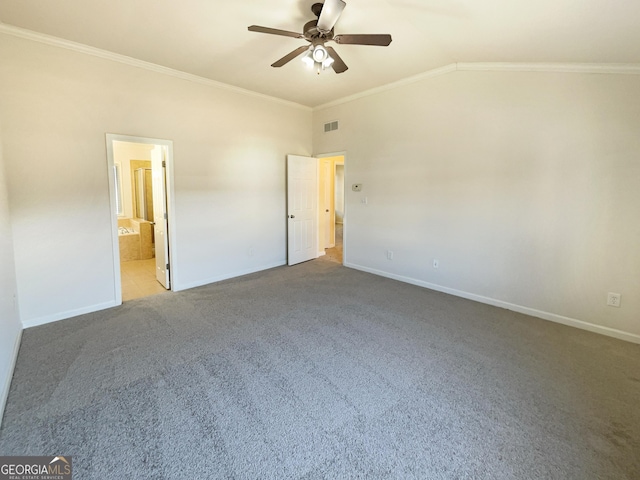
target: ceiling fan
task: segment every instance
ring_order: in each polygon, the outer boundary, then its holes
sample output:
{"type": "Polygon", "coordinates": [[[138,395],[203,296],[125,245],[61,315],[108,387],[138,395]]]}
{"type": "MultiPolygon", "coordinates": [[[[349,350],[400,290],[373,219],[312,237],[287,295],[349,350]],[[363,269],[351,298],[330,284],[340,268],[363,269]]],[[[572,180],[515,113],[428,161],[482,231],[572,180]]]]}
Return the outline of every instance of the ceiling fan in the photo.
{"type": "Polygon", "coordinates": [[[333,41],[340,44],[387,46],[391,43],[392,39],[390,34],[346,34],[334,35],[334,27],[346,4],[343,0],[325,0],[324,4],[316,3],[312,5],[311,10],[318,19],[307,22],[303,28],[303,33],[299,33],[254,25],[247,27],[249,31],[285,36],[307,40],[310,44],[298,48],[283,57],[270,66],[275,67],[281,67],[304,53],[302,60],[310,67],[315,67],[318,74],[323,70],[331,67],[337,73],[342,73],[349,68],[331,46],[325,46],[325,42],[333,41]]]}

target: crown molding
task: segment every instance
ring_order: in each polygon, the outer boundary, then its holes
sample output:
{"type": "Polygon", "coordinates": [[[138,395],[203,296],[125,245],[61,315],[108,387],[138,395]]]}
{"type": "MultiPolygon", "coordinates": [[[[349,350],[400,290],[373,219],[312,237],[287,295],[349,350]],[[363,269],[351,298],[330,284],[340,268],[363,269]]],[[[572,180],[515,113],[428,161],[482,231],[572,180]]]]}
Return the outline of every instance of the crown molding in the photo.
{"type": "Polygon", "coordinates": [[[460,62],[433,69],[401,80],[367,90],[317,106],[311,107],[279,98],[263,94],[156,64],[71,41],[6,24],[0,22],[0,33],[57,47],[127,65],[203,85],[273,102],[307,111],[318,111],[391,90],[424,80],[458,71],[532,72],[555,73],[612,74],[640,75],[640,64],[545,63],[476,62],[460,62]]]}
{"type": "Polygon", "coordinates": [[[6,24],[0,22],[0,34],[3,34],[69,50],[146,70],[184,80],[251,97],[257,98],[308,111],[313,109],[304,105],[216,81],[203,77],[138,59],[63,39],[6,24]]]}
{"type": "Polygon", "coordinates": [[[481,63],[483,62],[471,63],[460,62],[456,64],[458,71],[495,71],[518,72],[568,73],[605,74],[619,74],[640,75],[640,64],[616,64],[572,63],[521,63],[499,62],[481,63]]]}
{"type": "Polygon", "coordinates": [[[531,63],[479,62],[475,63],[465,62],[459,62],[435,69],[395,82],[368,90],[314,107],[314,112],[343,104],[362,98],[398,88],[412,83],[458,71],[481,71],[516,72],[566,73],[597,74],[615,74],[640,75],[640,64],[597,64],[575,63],[531,63]]]}

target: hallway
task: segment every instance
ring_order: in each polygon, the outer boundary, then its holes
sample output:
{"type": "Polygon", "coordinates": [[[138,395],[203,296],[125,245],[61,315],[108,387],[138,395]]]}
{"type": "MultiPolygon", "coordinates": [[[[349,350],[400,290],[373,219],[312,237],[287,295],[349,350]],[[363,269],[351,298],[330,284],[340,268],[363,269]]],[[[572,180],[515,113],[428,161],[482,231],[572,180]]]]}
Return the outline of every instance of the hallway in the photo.
{"type": "Polygon", "coordinates": [[[342,264],[343,262],[343,224],[335,223],[335,245],[333,248],[329,248],[325,249],[325,258],[330,261],[342,264]]]}

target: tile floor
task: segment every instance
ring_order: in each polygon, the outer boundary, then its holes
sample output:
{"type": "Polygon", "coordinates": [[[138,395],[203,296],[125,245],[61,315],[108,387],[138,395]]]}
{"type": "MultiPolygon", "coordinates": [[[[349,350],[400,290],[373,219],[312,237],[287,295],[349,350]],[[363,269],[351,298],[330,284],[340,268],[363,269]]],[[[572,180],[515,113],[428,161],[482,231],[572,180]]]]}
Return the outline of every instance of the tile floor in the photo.
{"type": "Polygon", "coordinates": [[[134,299],[168,292],[155,278],[155,258],[145,260],[138,260],[121,262],[122,299],[126,301],[134,299]]]}
{"type": "MultiPolygon", "coordinates": [[[[122,297],[124,301],[168,292],[155,278],[155,258],[145,260],[138,260],[121,262],[122,297]]],[[[343,263],[343,224],[336,224],[336,244],[334,248],[326,249],[326,254],[325,259],[339,263],[343,263]]]]}

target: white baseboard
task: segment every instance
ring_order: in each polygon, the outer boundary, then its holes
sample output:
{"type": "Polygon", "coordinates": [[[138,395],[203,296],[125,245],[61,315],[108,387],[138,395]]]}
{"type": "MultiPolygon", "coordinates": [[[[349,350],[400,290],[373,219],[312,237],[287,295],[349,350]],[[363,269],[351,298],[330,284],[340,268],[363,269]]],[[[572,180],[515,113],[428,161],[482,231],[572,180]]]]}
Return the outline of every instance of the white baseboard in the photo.
{"type": "Polygon", "coordinates": [[[115,300],[107,302],[93,305],[63,312],[27,320],[23,320],[24,329],[58,321],[93,312],[98,311],[117,306],[119,305],[115,300]]]}
{"type": "Polygon", "coordinates": [[[470,293],[408,277],[387,272],[351,263],[345,263],[344,266],[369,273],[441,292],[521,313],[534,317],[593,332],[634,343],[640,344],[640,335],[635,334],[594,324],[580,320],[555,314],[475,294],[470,293]]]}
{"type": "MultiPolygon", "coordinates": [[[[23,320],[23,324],[24,328],[29,328],[70,318],[81,315],[121,305],[114,300],[100,304],[98,304],[45,316],[32,319],[23,320]]],[[[285,265],[285,261],[274,262],[274,263],[239,271],[186,284],[182,284],[174,283],[172,291],[179,291],[197,287],[224,280],[265,270],[285,265]]]]}
{"type": "Polygon", "coordinates": [[[202,280],[182,284],[175,282],[173,287],[173,291],[180,291],[198,287],[221,281],[254,273],[261,271],[286,265],[286,261],[279,261],[274,263],[239,271],[214,277],[210,277],[202,280]]]}
{"type": "Polygon", "coordinates": [[[5,381],[1,388],[0,393],[0,426],[1,426],[7,401],[12,380],[13,374],[17,360],[18,355],[21,342],[22,331],[21,329],[15,339],[13,348],[12,353],[12,361],[9,369],[7,373],[5,381]]]}

